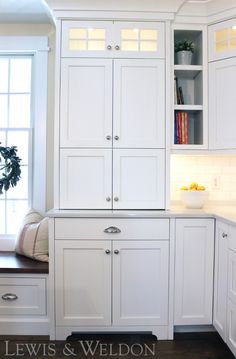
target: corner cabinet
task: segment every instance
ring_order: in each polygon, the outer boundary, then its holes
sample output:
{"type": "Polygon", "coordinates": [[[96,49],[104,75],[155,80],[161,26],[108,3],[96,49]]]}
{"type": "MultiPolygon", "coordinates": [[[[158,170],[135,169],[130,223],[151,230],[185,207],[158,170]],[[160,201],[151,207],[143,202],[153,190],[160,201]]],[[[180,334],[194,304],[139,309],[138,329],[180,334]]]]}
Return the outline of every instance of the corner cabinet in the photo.
{"type": "Polygon", "coordinates": [[[236,140],[234,134],[236,130],[235,120],[236,102],[235,86],[236,80],[236,18],[213,25],[209,26],[209,125],[211,130],[209,134],[209,145],[210,149],[236,149],[236,140]]]}
{"type": "Polygon", "coordinates": [[[166,178],[165,109],[165,84],[164,23],[154,23],[98,21],[62,21],[62,39],[59,65],[60,71],[59,112],[59,122],[56,134],[58,141],[57,153],[59,158],[58,167],[57,208],[70,209],[166,209],[166,178]]]}

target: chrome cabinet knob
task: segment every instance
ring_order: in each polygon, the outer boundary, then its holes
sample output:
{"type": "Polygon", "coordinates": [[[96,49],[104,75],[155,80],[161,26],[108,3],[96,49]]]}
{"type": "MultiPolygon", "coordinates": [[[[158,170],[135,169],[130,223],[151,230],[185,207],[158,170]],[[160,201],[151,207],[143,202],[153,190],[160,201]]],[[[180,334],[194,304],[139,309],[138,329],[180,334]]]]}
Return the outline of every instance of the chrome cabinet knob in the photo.
{"type": "Polygon", "coordinates": [[[19,299],[17,298],[19,297],[15,294],[11,293],[7,293],[2,295],[2,299],[6,301],[11,301],[19,299]]]}
{"type": "Polygon", "coordinates": [[[110,45],[108,45],[107,48],[107,50],[112,50],[112,46],[110,45]]]}
{"type": "Polygon", "coordinates": [[[116,135],[114,138],[115,140],[119,140],[119,136],[116,135]]]}
{"type": "Polygon", "coordinates": [[[117,250],[114,250],[114,254],[119,254],[119,250],[115,249],[117,250]]]}
{"type": "Polygon", "coordinates": [[[120,46],[118,45],[116,45],[115,48],[115,50],[120,50],[120,46]]]}
{"type": "Polygon", "coordinates": [[[111,234],[120,233],[121,231],[118,227],[112,226],[109,227],[105,229],[104,230],[105,233],[111,234]]]}
{"type": "Polygon", "coordinates": [[[111,136],[109,135],[107,135],[106,138],[107,140],[111,140],[111,136]]]}
{"type": "Polygon", "coordinates": [[[226,235],[228,234],[223,232],[222,234],[222,238],[227,238],[228,235],[226,235]]]}
{"type": "Polygon", "coordinates": [[[108,249],[106,249],[105,252],[106,254],[110,254],[112,252],[108,249]]]}
{"type": "Polygon", "coordinates": [[[119,201],[119,198],[118,197],[114,197],[114,201],[117,202],[119,201]]]}
{"type": "Polygon", "coordinates": [[[110,202],[111,200],[110,196],[109,198],[108,196],[106,199],[107,202],[110,202]]]}

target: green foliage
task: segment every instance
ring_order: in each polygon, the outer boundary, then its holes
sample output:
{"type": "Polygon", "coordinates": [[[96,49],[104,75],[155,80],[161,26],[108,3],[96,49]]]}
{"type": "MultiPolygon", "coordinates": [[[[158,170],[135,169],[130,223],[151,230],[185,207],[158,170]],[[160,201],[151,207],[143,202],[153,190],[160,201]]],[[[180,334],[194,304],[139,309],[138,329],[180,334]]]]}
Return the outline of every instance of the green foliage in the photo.
{"type": "Polygon", "coordinates": [[[0,178],[0,194],[3,194],[3,190],[7,191],[10,187],[14,187],[20,179],[21,171],[20,167],[20,163],[21,159],[17,156],[17,146],[7,147],[0,146],[0,176],[3,175],[0,178]]]}
{"type": "Polygon", "coordinates": [[[191,51],[193,54],[194,50],[194,45],[193,41],[187,40],[182,40],[180,41],[176,41],[175,44],[175,52],[184,51],[191,51]]]}

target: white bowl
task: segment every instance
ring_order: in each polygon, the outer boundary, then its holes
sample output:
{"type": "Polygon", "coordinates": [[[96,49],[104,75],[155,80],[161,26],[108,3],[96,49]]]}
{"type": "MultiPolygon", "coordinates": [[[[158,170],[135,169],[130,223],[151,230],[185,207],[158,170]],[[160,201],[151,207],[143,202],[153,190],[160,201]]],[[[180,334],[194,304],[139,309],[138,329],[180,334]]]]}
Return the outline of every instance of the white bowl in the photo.
{"type": "Polygon", "coordinates": [[[199,209],[203,207],[209,196],[209,192],[205,191],[201,191],[181,190],[181,195],[180,193],[181,200],[185,205],[187,208],[194,209],[199,209]]]}

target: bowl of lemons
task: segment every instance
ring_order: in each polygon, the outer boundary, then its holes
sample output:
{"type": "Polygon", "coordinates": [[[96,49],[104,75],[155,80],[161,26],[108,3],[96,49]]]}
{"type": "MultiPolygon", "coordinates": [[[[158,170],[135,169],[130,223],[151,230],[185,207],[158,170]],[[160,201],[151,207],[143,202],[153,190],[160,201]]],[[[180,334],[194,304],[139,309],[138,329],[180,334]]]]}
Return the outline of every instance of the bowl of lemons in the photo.
{"type": "Polygon", "coordinates": [[[195,209],[200,209],[203,207],[207,200],[209,196],[209,194],[206,190],[205,186],[199,184],[195,182],[192,182],[189,187],[185,186],[181,187],[181,195],[180,193],[181,200],[184,204],[186,208],[195,209]]]}

